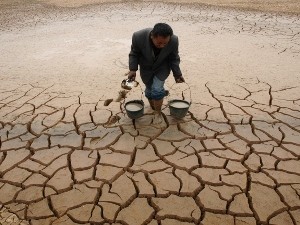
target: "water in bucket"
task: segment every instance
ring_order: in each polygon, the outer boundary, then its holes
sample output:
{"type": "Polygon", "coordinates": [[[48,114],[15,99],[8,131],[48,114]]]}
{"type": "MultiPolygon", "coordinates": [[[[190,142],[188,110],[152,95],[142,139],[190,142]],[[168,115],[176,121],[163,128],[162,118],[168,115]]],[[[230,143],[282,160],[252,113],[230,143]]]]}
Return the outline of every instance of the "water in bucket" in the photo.
{"type": "Polygon", "coordinates": [[[126,104],[125,102],[125,109],[127,114],[129,118],[134,119],[136,119],[144,115],[144,102],[141,100],[134,100],[130,101],[129,100],[126,104]]]}
{"type": "Polygon", "coordinates": [[[176,118],[183,118],[187,113],[189,109],[190,105],[190,103],[184,100],[173,100],[169,101],[169,107],[171,116],[175,117],[176,118]]]}
{"type": "MultiPolygon", "coordinates": [[[[184,117],[187,113],[191,104],[192,103],[184,100],[177,99],[173,99],[175,100],[170,100],[168,105],[170,110],[170,115],[176,118],[180,119],[184,117]]],[[[186,83],[190,92],[190,100],[191,98],[191,91],[189,85],[186,83]]],[[[173,86],[172,84],[172,86],[171,89],[173,86]]]]}

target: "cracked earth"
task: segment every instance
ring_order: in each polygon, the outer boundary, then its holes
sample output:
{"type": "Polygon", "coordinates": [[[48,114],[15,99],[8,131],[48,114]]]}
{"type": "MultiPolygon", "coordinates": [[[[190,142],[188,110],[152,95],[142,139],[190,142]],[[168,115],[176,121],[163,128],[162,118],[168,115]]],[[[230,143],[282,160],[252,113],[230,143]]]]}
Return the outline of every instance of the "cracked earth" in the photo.
{"type": "Polygon", "coordinates": [[[225,9],[194,4],[188,5],[142,2],[103,4],[71,8],[63,8],[31,2],[23,5],[14,4],[2,6],[0,10],[0,167],[0,224],[61,225],[90,224],[139,225],[295,225],[300,224],[300,23],[299,16],[225,9]],[[174,84],[171,76],[166,83],[171,95],[165,99],[162,124],[153,123],[153,113],[146,103],[144,116],[134,121],[127,117],[124,107],[126,101],[143,98],[139,86],[129,91],[122,90],[120,85],[125,76],[132,32],[145,27],[150,27],[158,21],[168,22],[179,37],[180,43],[181,67],[189,87],[183,84],[174,84]],[[167,105],[167,100],[179,98],[193,102],[188,113],[182,120],[173,119],[167,105]]]}

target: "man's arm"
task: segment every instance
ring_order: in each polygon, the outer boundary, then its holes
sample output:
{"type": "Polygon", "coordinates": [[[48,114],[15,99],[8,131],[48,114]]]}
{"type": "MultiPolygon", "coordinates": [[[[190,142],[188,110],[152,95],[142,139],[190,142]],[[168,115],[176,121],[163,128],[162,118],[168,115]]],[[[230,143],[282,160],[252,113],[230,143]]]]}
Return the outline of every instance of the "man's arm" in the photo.
{"type": "Polygon", "coordinates": [[[138,71],[138,60],[140,53],[140,51],[137,45],[136,40],[135,34],[133,34],[132,39],[131,50],[129,54],[129,66],[128,79],[133,80],[135,80],[136,74],[137,69],[138,71]]]}
{"type": "Polygon", "coordinates": [[[180,83],[181,82],[185,82],[184,78],[183,78],[181,70],[179,65],[180,63],[180,58],[178,50],[179,42],[177,36],[175,40],[175,45],[173,50],[169,57],[170,63],[170,67],[173,73],[173,75],[175,79],[175,81],[180,83]]]}

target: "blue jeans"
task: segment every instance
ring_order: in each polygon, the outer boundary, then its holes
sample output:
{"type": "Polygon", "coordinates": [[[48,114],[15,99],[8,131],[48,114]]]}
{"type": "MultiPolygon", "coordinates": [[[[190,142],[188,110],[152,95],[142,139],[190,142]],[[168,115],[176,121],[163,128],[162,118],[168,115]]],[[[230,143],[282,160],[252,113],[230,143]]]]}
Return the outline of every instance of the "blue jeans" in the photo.
{"type": "Polygon", "coordinates": [[[148,83],[144,84],[146,85],[145,94],[146,97],[151,100],[153,99],[156,100],[160,100],[164,98],[165,96],[165,92],[164,85],[165,81],[162,81],[155,76],[154,76],[152,80],[148,83]]]}

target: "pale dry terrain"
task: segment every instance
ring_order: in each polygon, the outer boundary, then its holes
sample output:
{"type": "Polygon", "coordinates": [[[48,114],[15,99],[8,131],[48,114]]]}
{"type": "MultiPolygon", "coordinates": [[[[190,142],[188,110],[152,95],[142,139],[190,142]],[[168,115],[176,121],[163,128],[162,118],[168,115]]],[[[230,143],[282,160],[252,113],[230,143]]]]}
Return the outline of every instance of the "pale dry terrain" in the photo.
{"type": "MultiPolygon", "coordinates": [[[[106,3],[99,4],[95,1],[73,1],[74,5],[63,1],[30,1],[23,3],[5,0],[0,2],[0,225],[20,224],[41,225],[74,225],[78,224],[133,225],[292,225],[300,225],[300,17],[292,9],[286,10],[294,14],[273,13],[272,3],[266,12],[217,7],[200,4],[181,4],[141,1],[106,3]],[[120,85],[126,72],[132,32],[145,27],[151,27],[158,22],[167,22],[172,26],[180,41],[181,68],[188,84],[175,84],[171,75],[166,84],[171,93],[165,100],[162,124],[155,124],[153,112],[146,103],[144,116],[134,121],[128,118],[124,109],[124,102],[135,99],[145,99],[139,86],[128,92],[122,90],[120,85]],[[183,120],[174,119],[170,114],[167,100],[181,98],[191,101],[189,112],[183,120]]],[[[243,1],[243,5],[253,9],[254,5],[243,1]]],[[[218,5],[227,1],[209,1],[218,5]]]]}
{"type": "MultiPolygon", "coordinates": [[[[300,14],[300,2],[297,0],[235,0],[32,0],[29,2],[38,2],[56,6],[63,7],[79,7],[93,4],[104,3],[121,3],[128,2],[126,3],[149,2],[160,2],[182,4],[202,4],[210,6],[223,7],[234,8],[238,8],[248,10],[255,10],[267,12],[287,13],[300,14]]],[[[24,4],[24,0],[1,0],[0,5],[24,4]]]]}

